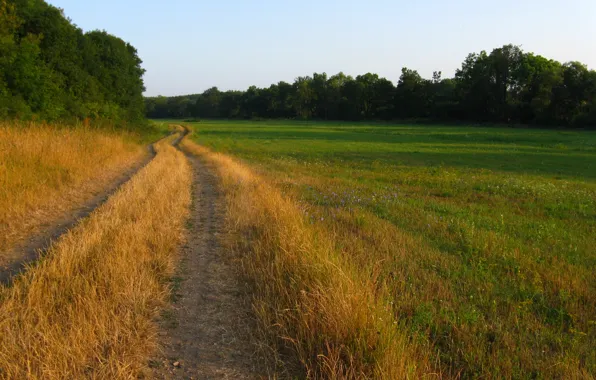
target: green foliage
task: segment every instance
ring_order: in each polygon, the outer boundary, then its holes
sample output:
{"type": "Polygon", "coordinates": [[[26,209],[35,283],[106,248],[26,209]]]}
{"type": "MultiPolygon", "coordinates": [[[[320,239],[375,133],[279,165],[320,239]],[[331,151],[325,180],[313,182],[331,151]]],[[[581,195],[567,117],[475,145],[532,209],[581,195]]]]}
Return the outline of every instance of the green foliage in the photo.
{"type": "Polygon", "coordinates": [[[42,0],[0,0],[0,118],[41,118],[46,120],[69,119],[108,119],[114,122],[128,122],[137,123],[144,120],[143,84],[142,77],[145,71],[140,67],[141,62],[134,48],[120,39],[102,31],[83,32],[64,16],[62,10],[48,4],[42,0]]]}
{"type": "Polygon", "coordinates": [[[488,53],[484,51],[468,55],[453,78],[442,78],[441,72],[435,72],[432,79],[423,79],[417,71],[404,67],[397,85],[372,73],[351,77],[342,73],[329,77],[324,73],[315,73],[311,76],[298,77],[293,84],[282,82],[266,88],[251,87],[245,92],[232,91],[222,92],[213,87],[202,94],[171,98],[149,98],[145,99],[147,116],[151,118],[284,118],[334,120],[372,120],[415,119],[509,123],[579,127],[596,125],[596,73],[577,61],[564,64],[522,51],[519,46],[505,45],[488,53]]]}

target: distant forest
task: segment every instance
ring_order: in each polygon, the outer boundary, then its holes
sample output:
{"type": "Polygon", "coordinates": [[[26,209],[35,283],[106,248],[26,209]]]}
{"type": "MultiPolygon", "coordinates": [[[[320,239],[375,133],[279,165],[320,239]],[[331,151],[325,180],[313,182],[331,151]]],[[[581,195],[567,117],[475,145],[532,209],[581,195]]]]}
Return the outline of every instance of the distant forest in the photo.
{"type": "Polygon", "coordinates": [[[104,119],[132,123],[145,120],[145,112],[142,92],[145,90],[142,78],[144,72],[135,48],[122,40],[103,31],[93,31],[85,33],[64,16],[63,11],[40,0],[0,0],[0,119],[28,119],[59,120],[104,119]]]}
{"type": "Polygon", "coordinates": [[[460,121],[506,123],[580,127],[596,125],[596,72],[579,62],[562,63],[530,53],[525,53],[519,46],[507,45],[488,53],[484,51],[468,55],[453,78],[443,78],[440,72],[434,72],[432,79],[423,79],[416,70],[403,68],[397,85],[386,79],[370,73],[353,78],[342,73],[329,77],[325,73],[296,78],[293,84],[282,81],[267,88],[250,87],[247,91],[220,91],[215,86],[200,94],[172,97],[151,97],[145,99],[147,116],[153,118],[285,118],[334,120],[378,120],[419,119],[439,121],[460,121]]]}

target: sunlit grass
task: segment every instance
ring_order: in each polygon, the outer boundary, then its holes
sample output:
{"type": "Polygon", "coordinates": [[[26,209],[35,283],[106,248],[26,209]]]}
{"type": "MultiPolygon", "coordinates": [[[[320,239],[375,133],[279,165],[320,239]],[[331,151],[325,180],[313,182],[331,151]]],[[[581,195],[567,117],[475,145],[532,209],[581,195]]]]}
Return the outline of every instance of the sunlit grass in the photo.
{"type": "Polygon", "coordinates": [[[0,379],[126,379],[139,378],[158,343],[156,319],[169,298],[168,279],[173,273],[176,250],[180,242],[190,202],[191,173],[189,164],[181,152],[170,146],[174,136],[156,143],[157,156],[87,218],[55,242],[41,261],[16,278],[10,287],[0,286],[0,379]]]}
{"type": "Polygon", "coordinates": [[[60,125],[45,125],[30,123],[0,122],[0,252],[34,231],[43,223],[51,223],[70,208],[80,204],[95,193],[100,191],[123,171],[142,159],[147,153],[146,149],[137,143],[137,138],[131,134],[86,127],[71,127],[60,125]]]}
{"type": "Polygon", "coordinates": [[[386,301],[391,307],[401,330],[426,349],[428,359],[439,355],[441,372],[451,374],[506,376],[585,376],[596,371],[596,279],[596,134],[592,132],[469,127],[368,125],[364,124],[278,122],[204,122],[194,124],[196,142],[240,158],[299,205],[303,219],[315,229],[323,229],[335,243],[334,249],[372,278],[379,288],[387,289],[386,301]]]}

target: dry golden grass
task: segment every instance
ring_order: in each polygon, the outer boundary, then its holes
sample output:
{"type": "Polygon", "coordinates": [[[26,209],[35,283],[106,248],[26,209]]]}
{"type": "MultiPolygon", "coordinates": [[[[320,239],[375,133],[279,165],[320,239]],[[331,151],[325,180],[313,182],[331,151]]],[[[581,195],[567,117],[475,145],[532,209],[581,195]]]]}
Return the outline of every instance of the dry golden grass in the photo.
{"type": "Polygon", "coordinates": [[[255,291],[254,307],[263,330],[282,346],[290,347],[304,367],[304,375],[313,378],[345,379],[368,378],[417,378],[424,375],[433,375],[432,359],[397,328],[387,297],[388,291],[374,281],[374,275],[356,267],[336,250],[332,235],[305,222],[297,205],[292,199],[282,196],[279,191],[241,164],[228,157],[185,140],[183,144],[184,149],[212,161],[218,169],[226,195],[229,227],[238,238],[234,248],[242,257],[245,272],[254,283],[255,291]]]}
{"type": "Polygon", "coordinates": [[[51,223],[62,216],[65,211],[83,202],[97,192],[101,191],[121,173],[141,160],[146,153],[145,149],[136,143],[126,133],[114,133],[82,127],[76,128],[53,125],[28,124],[12,122],[0,122],[0,252],[4,251],[20,239],[32,233],[44,223],[51,223]]]}
{"type": "Polygon", "coordinates": [[[62,237],[50,250],[46,258],[16,279],[12,288],[0,288],[0,378],[15,379],[34,378],[57,379],[104,378],[135,378],[143,368],[147,355],[156,347],[156,328],[153,320],[169,294],[166,280],[173,270],[173,257],[180,239],[190,202],[190,188],[191,174],[189,164],[181,153],[169,145],[173,137],[157,143],[157,157],[136,175],[104,204],[74,229],[62,237]]]}

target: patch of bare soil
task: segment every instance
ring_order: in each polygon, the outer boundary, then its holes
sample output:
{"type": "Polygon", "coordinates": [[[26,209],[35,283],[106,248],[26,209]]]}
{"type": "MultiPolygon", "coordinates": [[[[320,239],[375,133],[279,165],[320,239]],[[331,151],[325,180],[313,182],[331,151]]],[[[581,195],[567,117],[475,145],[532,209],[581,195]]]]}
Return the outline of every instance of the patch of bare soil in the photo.
{"type": "Polygon", "coordinates": [[[253,334],[255,323],[251,310],[250,299],[229,254],[221,244],[225,205],[213,167],[198,158],[188,155],[193,167],[193,204],[186,242],[181,251],[181,263],[178,275],[174,280],[173,308],[163,313],[161,323],[161,337],[163,349],[158,357],[150,362],[154,378],[169,379],[251,379],[267,377],[256,353],[256,340],[253,334]]]}

